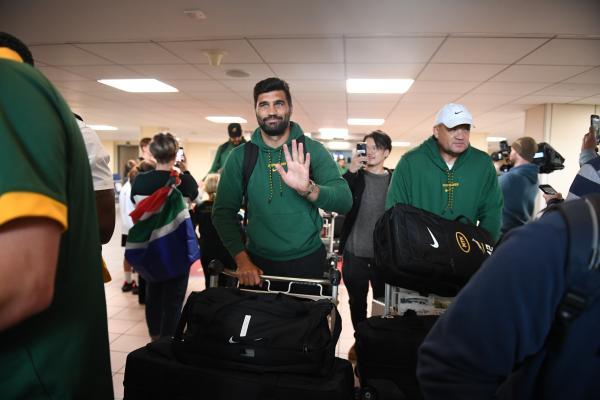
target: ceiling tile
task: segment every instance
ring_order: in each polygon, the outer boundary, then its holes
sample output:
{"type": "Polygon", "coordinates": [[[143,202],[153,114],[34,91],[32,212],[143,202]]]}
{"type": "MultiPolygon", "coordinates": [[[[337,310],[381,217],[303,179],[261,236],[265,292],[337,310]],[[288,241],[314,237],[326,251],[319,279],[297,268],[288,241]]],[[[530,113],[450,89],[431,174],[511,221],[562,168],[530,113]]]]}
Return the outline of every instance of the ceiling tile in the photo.
{"type": "Polygon", "coordinates": [[[486,81],[506,67],[506,65],[478,64],[429,64],[423,71],[418,79],[436,81],[442,80],[455,81],[486,81]]]}
{"type": "Polygon", "coordinates": [[[248,106],[248,107],[252,107],[252,102],[248,102],[244,99],[237,93],[229,91],[210,92],[208,91],[194,91],[189,93],[193,98],[204,101],[223,101],[242,102],[248,106]]]}
{"type": "Polygon", "coordinates": [[[218,80],[221,84],[229,88],[237,93],[247,96],[253,96],[253,89],[258,81],[246,79],[228,79],[226,80],[218,80]]]}
{"type": "Polygon", "coordinates": [[[291,79],[286,81],[289,85],[292,96],[293,97],[295,92],[303,91],[308,92],[312,91],[317,92],[330,92],[332,91],[337,92],[341,90],[345,92],[346,88],[345,80],[293,80],[291,79]]]}
{"type": "Polygon", "coordinates": [[[357,63],[374,64],[385,64],[394,63],[398,64],[409,63],[426,63],[431,57],[444,38],[438,37],[405,37],[399,38],[382,37],[380,38],[350,38],[346,39],[346,62],[349,64],[357,63]]]}
{"type": "Polygon", "coordinates": [[[82,80],[86,80],[86,78],[80,75],[69,72],[62,68],[38,66],[37,67],[47,78],[53,82],[65,81],[82,80]]]}
{"type": "Polygon", "coordinates": [[[501,64],[512,64],[545,42],[547,39],[513,38],[448,38],[432,59],[431,63],[478,63],[501,64]]]}
{"type": "Polygon", "coordinates": [[[208,79],[209,77],[203,72],[191,65],[185,64],[173,64],[153,65],[149,64],[147,65],[126,65],[130,69],[136,71],[148,78],[163,79],[208,79]]]}
{"type": "Polygon", "coordinates": [[[571,66],[528,65],[512,65],[490,80],[492,81],[507,82],[540,82],[553,83],[558,82],[580,73],[588,69],[587,67],[571,66]]]}
{"type": "Polygon", "coordinates": [[[547,96],[545,95],[555,96],[578,97],[587,97],[596,95],[600,94],[600,83],[592,84],[564,83],[561,83],[549,87],[539,91],[534,95],[547,96]]]}
{"type": "Polygon", "coordinates": [[[179,91],[188,92],[204,91],[211,92],[225,91],[228,89],[222,85],[218,82],[213,80],[207,79],[169,79],[164,82],[173,86],[179,90],[179,91]]]}
{"type": "Polygon", "coordinates": [[[455,81],[434,81],[416,80],[409,90],[409,93],[433,93],[456,94],[462,94],[468,92],[481,82],[455,81]]]}
{"type": "Polygon", "coordinates": [[[396,103],[400,99],[402,95],[398,94],[365,94],[351,93],[347,95],[347,97],[349,102],[366,103],[375,102],[382,103],[396,103]]]}
{"type": "Polygon", "coordinates": [[[596,84],[600,82],[600,67],[597,67],[567,80],[563,83],[573,83],[592,84],[596,84]]]}
{"type": "Polygon", "coordinates": [[[352,102],[348,102],[348,118],[386,118],[392,110],[396,104],[396,102],[388,102],[384,103],[380,102],[376,103],[352,102]]]}
{"type": "Polygon", "coordinates": [[[572,103],[579,104],[591,104],[600,105],[600,95],[596,96],[594,96],[582,99],[577,100],[572,103]]]}
{"type": "Polygon", "coordinates": [[[549,85],[547,83],[505,82],[486,82],[472,91],[475,94],[496,94],[519,95],[525,95],[537,91],[549,85]]]}
{"type": "Polygon", "coordinates": [[[146,77],[138,73],[130,70],[122,66],[116,65],[103,65],[99,66],[77,66],[63,67],[64,69],[92,80],[107,79],[143,78],[146,77]]]}
{"type": "Polygon", "coordinates": [[[189,63],[208,65],[208,57],[203,52],[213,50],[221,50],[227,53],[223,56],[222,63],[261,63],[263,62],[246,40],[240,39],[238,40],[226,40],[186,41],[164,42],[159,42],[159,44],[189,63]]]}
{"type": "Polygon", "coordinates": [[[110,92],[119,91],[119,90],[97,82],[95,81],[85,80],[87,81],[63,81],[58,84],[57,87],[64,87],[68,89],[90,93],[105,92],[110,92]]]}
{"type": "Polygon", "coordinates": [[[596,66],[600,65],[600,39],[554,39],[519,62],[518,64],[534,64],[557,65],[583,65],[596,66]]]}
{"type": "Polygon", "coordinates": [[[415,63],[413,64],[348,64],[346,68],[348,78],[361,79],[415,79],[425,65],[424,63],[415,63]]]}
{"type": "Polygon", "coordinates": [[[325,101],[346,103],[346,93],[341,91],[337,92],[307,92],[297,91],[293,96],[293,100],[303,102],[301,103],[312,102],[323,102],[325,101]]]}
{"type": "Polygon", "coordinates": [[[194,66],[202,71],[207,75],[215,79],[235,80],[240,79],[247,79],[252,80],[256,83],[261,80],[275,75],[271,69],[265,64],[221,64],[219,67],[202,64],[197,64],[194,66]],[[246,78],[236,78],[227,75],[227,71],[231,70],[239,70],[248,73],[250,76],[246,78]]]}
{"type": "Polygon", "coordinates": [[[343,42],[341,38],[291,39],[251,39],[250,41],[265,62],[270,63],[340,63],[344,62],[343,53],[343,42]]]}
{"type": "Polygon", "coordinates": [[[409,92],[404,95],[401,100],[400,105],[407,103],[424,104],[433,109],[437,112],[440,107],[447,103],[451,102],[455,100],[459,97],[455,94],[446,94],[438,93],[440,94],[418,93],[411,93],[409,92]]]}
{"type": "Polygon", "coordinates": [[[111,64],[111,62],[72,45],[41,45],[37,46],[29,46],[35,60],[39,60],[49,65],[58,66],[89,65],[102,65],[111,64]]]}
{"type": "Polygon", "coordinates": [[[332,79],[341,80],[345,79],[344,68],[344,64],[271,64],[271,68],[275,71],[278,76],[285,80],[314,79],[332,79]]]}
{"type": "Polygon", "coordinates": [[[519,104],[536,105],[543,104],[560,103],[558,104],[568,103],[576,101],[580,99],[580,97],[557,96],[547,95],[535,95],[531,96],[526,96],[515,100],[514,103],[519,104]]]}
{"type": "Polygon", "coordinates": [[[81,44],[77,46],[88,51],[119,64],[180,64],[184,62],[181,59],[171,53],[158,45],[153,43],[97,43],[93,44],[81,44]]]}

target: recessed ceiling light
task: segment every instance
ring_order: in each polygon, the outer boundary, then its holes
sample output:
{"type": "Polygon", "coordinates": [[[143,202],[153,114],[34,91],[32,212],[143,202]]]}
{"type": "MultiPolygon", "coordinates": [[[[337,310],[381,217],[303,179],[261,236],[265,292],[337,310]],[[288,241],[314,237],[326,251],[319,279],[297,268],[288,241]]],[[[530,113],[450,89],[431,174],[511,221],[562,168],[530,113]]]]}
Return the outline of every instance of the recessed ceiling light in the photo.
{"type": "Polygon", "coordinates": [[[415,80],[410,79],[347,79],[346,83],[347,93],[372,93],[395,94],[402,94],[408,91],[415,80]]]}
{"type": "Polygon", "coordinates": [[[244,118],[232,116],[209,116],[205,118],[211,122],[218,123],[246,123],[248,122],[244,118]]]}
{"type": "Polygon", "coordinates": [[[319,131],[322,137],[326,139],[335,139],[333,138],[346,139],[348,136],[348,129],[346,128],[320,128],[319,131]]]}
{"type": "Polygon", "coordinates": [[[113,126],[107,125],[95,125],[91,124],[93,125],[87,125],[94,130],[99,131],[114,131],[118,130],[118,128],[113,126]]]}
{"type": "Polygon", "coordinates": [[[393,143],[392,141],[392,146],[395,147],[408,147],[410,146],[410,142],[402,141],[394,141],[393,143]]]}
{"type": "Polygon", "coordinates": [[[230,69],[225,72],[226,75],[230,77],[239,78],[245,78],[250,77],[250,74],[248,72],[238,69],[230,69]]]}
{"type": "Polygon", "coordinates": [[[349,142],[336,141],[326,142],[326,147],[331,150],[349,150],[351,145],[349,142]]]}
{"type": "Polygon", "coordinates": [[[498,137],[490,136],[485,139],[489,142],[499,142],[507,139],[504,137],[498,137]]]}
{"type": "Polygon", "coordinates": [[[100,79],[98,82],[126,92],[143,93],[175,92],[178,92],[178,89],[156,79],[100,79]]]}
{"type": "Polygon", "coordinates": [[[377,119],[357,118],[349,118],[347,121],[348,125],[358,125],[375,126],[379,126],[384,124],[385,120],[383,119],[377,119]]]}

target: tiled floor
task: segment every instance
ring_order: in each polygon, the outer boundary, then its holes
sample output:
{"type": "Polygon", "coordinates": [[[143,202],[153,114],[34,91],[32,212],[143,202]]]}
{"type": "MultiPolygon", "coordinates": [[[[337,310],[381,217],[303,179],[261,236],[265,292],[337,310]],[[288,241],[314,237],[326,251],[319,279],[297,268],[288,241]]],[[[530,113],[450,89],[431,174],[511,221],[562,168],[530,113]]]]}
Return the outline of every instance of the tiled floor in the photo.
{"type": "MultiPolygon", "coordinates": [[[[123,283],[123,276],[122,263],[124,250],[120,245],[121,237],[120,224],[117,220],[117,225],[111,241],[103,247],[103,255],[112,276],[113,280],[105,285],[105,291],[106,295],[111,362],[115,399],[123,399],[123,382],[126,357],[128,353],[143,346],[150,341],[146,326],[143,306],[138,304],[137,297],[129,293],[124,293],[120,290],[123,283]]],[[[349,314],[347,289],[341,284],[339,292],[339,311],[342,317],[343,327],[340,339],[337,348],[337,356],[345,358],[354,341],[353,336],[353,330],[349,314]]],[[[187,294],[192,291],[199,291],[204,289],[204,279],[201,268],[191,271],[187,294]]]]}

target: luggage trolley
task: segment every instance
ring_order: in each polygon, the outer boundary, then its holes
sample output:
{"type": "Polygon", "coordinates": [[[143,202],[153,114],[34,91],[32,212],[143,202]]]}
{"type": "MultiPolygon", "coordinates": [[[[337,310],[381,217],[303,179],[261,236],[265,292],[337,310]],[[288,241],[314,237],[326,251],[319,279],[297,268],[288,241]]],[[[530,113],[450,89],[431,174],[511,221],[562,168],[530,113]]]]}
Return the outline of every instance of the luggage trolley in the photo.
{"type": "MultiPolygon", "coordinates": [[[[328,299],[334,304],[330,317],[330,328],[332,331],[336,321],[336,308],[338,305],[338,291],[341,280],[341,273],[337,267],[338,256],[333,253],[328,256],[327,260],[328,266],[327,277],[322,279],[315,279],[288,277],[268,275],[258,275],[263,283],[263,290],[242,287],[241,290],[258,293],[280,293],[313,300],[328,299]],[[307,287],[315,289],[319,294],[299,293],[294,291],[294,287],[307,287]],[[284,287],[283,289],[273,289],[272,286],[275,282],[282,283],[284,287]],[[327,293],[327,288],[331,288],[331,294],[327,293]]],[[[230,277],[237,278],[237,272],[226,268],[219,260],[212,260],[208,267],[210,274],[210,287],[217,287],[219,274],[223,274],[230,277]]]]}
{"type": "Polygon", "coordinates": [[[372,311],[371,315],[375,316],[379,315],[384,317],[403,314],[408,310],[412,310],[418,315],[440,315],[444,313],[453,299],[453,297],[443,297],[431,294],[427,296],[422,296],[417,292],[394,286],[385,283],[385,293],[384,298],[373,299],[372,304],[372,311]]]}

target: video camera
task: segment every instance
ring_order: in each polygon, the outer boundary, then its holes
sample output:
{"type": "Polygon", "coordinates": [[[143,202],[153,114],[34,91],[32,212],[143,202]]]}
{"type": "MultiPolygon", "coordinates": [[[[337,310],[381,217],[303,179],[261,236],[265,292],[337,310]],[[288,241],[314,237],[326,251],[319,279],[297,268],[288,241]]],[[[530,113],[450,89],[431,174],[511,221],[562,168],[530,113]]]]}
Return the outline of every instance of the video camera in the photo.
{"type": "MultiPolygon", "coordinates": [[[[565,160],[549,143],[542,142],[538,144],[538,149],[534,156],[532,163],[539,166],[539,172],[547,174],[556,170],[560,170],[564,169],[564,162],[565,160]]],[[[494,160],[499,161],[501,156],[505,161],[505,165],[502,166],[501,171],[504,172],[508,171],[512,166],[509,159],[511,148],[506,140],[499,142],[500,150],[496,156],[496,158],[492,157],[494,160]]]]}

